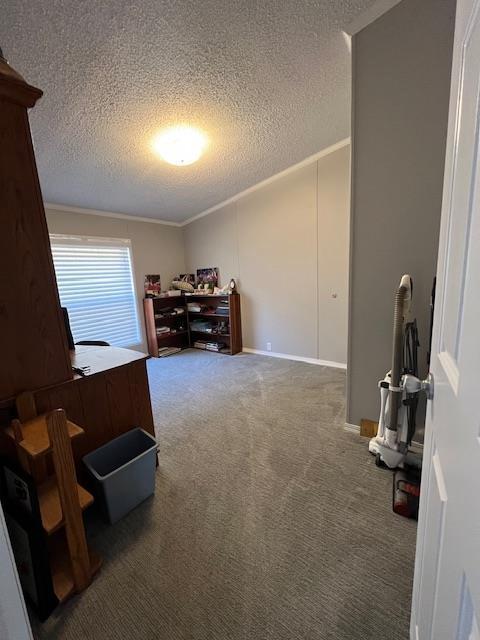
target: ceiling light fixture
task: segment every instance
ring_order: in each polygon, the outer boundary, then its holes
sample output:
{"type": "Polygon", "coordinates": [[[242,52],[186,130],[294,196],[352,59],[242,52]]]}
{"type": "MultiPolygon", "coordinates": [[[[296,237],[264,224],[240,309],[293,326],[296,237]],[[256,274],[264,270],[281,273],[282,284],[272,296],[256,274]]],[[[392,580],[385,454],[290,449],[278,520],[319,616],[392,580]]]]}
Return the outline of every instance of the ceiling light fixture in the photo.
{"type": "Polygon", "coordinates": [[[152,146],[155,152],[164,160],[168,163],[178,166],[184,166],[192,164],[198,160],[207,146],[207,138],[201,131],[193,127],[185,125],[182,125],[169,128],[157,134],[152,141],[152,146]]]}

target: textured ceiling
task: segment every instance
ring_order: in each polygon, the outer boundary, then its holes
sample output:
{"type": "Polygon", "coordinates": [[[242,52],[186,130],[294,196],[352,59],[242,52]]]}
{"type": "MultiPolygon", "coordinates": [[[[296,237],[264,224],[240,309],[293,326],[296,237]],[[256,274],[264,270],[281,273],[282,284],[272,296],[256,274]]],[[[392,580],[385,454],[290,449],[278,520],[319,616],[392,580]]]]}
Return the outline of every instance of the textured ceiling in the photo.
{"type": "Polygon", "coordinates": [[[8,0],[1,9],[0,44],[7,59],[28,81],[42,89],[45,95],[30,115],[44,199],[48,202],[181,222],[349,135],[350,87],[348,47],[340,29],[371,4],[370,0],[157,0],[8,0]],[[160,128],[182,122],[200,126],[211,139],[208,151],[199,162],[189,167],[170,167],[152,154],[149,141],[160,128]]]}

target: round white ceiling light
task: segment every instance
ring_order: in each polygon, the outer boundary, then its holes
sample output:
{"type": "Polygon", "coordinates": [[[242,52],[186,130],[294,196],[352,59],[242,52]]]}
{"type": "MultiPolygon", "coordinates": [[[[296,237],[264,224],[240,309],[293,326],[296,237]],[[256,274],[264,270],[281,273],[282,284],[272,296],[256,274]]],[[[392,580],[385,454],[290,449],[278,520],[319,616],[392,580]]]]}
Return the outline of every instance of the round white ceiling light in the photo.
{"type": "Polygon", "coordinates": [[[191,126],[185,125],[180,125],[171,127],[160,132],[153,138],[152,145],[155,152],[167,163],[177,166],[186,166],[194,163],[200,158],[207,145],[207,138],[201,131],[191,126]]]}

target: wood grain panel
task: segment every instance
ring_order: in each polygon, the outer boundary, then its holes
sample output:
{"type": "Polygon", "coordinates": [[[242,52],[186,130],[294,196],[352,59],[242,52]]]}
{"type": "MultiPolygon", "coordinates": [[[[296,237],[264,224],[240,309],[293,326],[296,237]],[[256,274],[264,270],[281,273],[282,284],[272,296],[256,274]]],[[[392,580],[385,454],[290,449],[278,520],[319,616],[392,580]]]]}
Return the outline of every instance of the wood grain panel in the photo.
{"type": "Polygon", "coordinates": [[[128,367],[129,384],[132,401],[132,416],[134,425],[142,428],[155,437],[154,425],[151,402],[147,373],[145,361],[140,361],[133,364],[128,367]]]}
{"type": "Polygon", "coordinates": [[[233,355],[242,351],[242,334],[241,319],[240,296],[239,294],[232,294],[229,296],[230,316],[231,348],[231,354],[233,355]]]}
{"type": "Polygon", "coordinates": [[[68,419],[74,422],[84,429],[86,423],[80,391],[80,386],[76,384],[66,384],[56,387],[39,390],[34,395],[38,415],[60,408],[64,409],[68,419]]]}
{"type": "Polygon", "coordinates": [[[112,426],[112,419],[108,399],[105,375],[101,374],[81,379],[74,382],[79,390],[84,416],[84,425],[85,435],[81,442],[75,448],[74,453],[77,463],[80,462],[81,457],[87,453],[106,443],[114,437],[114,432],[112,426]]]}
{"type": "Polygon", "coordinates": [[[49,414],[47,421],[49,438],[53,448],[53,459],[62,511],[65,523],[65,531],[70,554],[71,566],[76,592],[81,591],[89,585],[91,580],[90,560],[86,540],[78,492],[76,474],[69,436],[67,432],[65,411],[58,410],[49,414]]]}
{"type": "MultiPolygon", "coordinates": [[[[154,428],[145,358],[140,353],[117,349],[112,361],[113,348],[103,347],[105,368],[98,366],[98,372],[84,377],[78,377],[63,384],[38,390],[33,394],[37,412],[43,414],[60,408],[65,410],[68,418],[83,428],[85,434],[71,442],[78,475],[84,479],[84,471],[82,461],[83,456],[129,430],[135,427],[141,427],[154,436],[154,428]],[[122,353],[124,365],[108,367],[112,362],[119,363],[119,357],[122,353]]],[[[16,457],[10,439],[0,437],[0,452],[11,457],[16,457]]],[[[99,356],[94,352],[97,361],[99,356]]]]}
{"type": "Polygon", "coordinates": [[[132,429],[135,425],[135,413],[133,408],[132,393],[131,395],[129,372],[128,367],[122,367],[113,369],[105,374],[106,382],[106,389],[110,411],[112,418],[112,435],[115,437],[132,429]]]}
{"type": "Polygon", "coordinates": [[[2,366],[0,370],[0,400],[13,397],[24,391],[62,382],[72,377],[50,248],[49,238],[33,150],[26,108],[8,97],[5,88],[12,80],[1,63],[0,68],[0,310],[0,350],[2,354],[2,366]]]}
{"type": "MultiPolygon", "coordinates": [[[[64,409],[68,419],[80,426],[85,430],[86,421],[80,391],[80,386],[71,382],[58,386],[40,390],[34,394],[37,411],[40,414],[55,410],[60,408],[64,409]]],[[[72,447],[74,454],[75,460],[80,459],[85,446],[85,435],[72,441],[72,447]]]]}

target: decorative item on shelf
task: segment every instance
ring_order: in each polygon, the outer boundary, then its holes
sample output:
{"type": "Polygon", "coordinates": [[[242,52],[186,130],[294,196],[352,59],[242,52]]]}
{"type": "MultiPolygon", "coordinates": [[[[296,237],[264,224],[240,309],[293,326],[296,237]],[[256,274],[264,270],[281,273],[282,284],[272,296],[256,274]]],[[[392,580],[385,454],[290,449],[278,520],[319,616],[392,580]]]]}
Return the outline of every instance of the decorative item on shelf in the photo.
{"type": "Polygon", "coordinates": [[[233,277],[230,281],[229,285],[230,293],[236,293],[237,291],[237,287],[236,282],[234,278],[233,277]]]}
{"type": "Polygon", "coordinates": [[[229,285],[225,285],[223,288],[215,287],[213,292],[215,296],[216,295],[228,295],[230,292],[229,285]]]}
{"type": "Polygon", "coordinates": [[[186,282],[190,284],[194,287],[195,287],[196,280],[195,275],[190,273],[191,274],[180,274],[178,279],[186,282]]]}
{"type": "Polygon", "coordinates": [[[145,275],[144,285],[145,293],[146,298],[152,297],[152,298],[160,296],[161,291],[161,280],[160,275],[145,275]]]}
{"type": "Polygon", "coordinates": [[[197,269],[197,282],[198,288],[202,290],[209,289],[213,290],[215,286],[218,286],[219,276],[219,271],[217,267],[213,268],[207,268],[197,269]]]}
{"type": "Polygon", "coordinates": [[[195,320],[190,323],[190,330],[194,332],[211,333],[212,333],[213,329],[213,326],[211,322],[207,321],[197,320],[195,320]]]}
{"type": "Polygon", "coordinates": [[[229,328],[228,330],[228,325],[226,321],[220,321],[217,325],[217,333],[220,334],[228,334],[229,328]]]}
{"type": "Polygon", "coordinates": [[[195,278],[193,274],[181,274],[172,281],[172,288],[182,291],[192,293],[194,292],[194,282],[195,278]],[[193,283],[191,282],[193,277],[193,283]]]}

